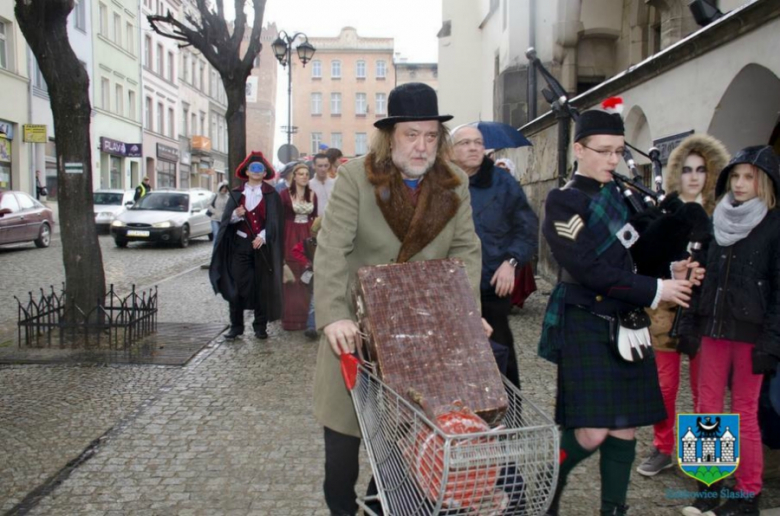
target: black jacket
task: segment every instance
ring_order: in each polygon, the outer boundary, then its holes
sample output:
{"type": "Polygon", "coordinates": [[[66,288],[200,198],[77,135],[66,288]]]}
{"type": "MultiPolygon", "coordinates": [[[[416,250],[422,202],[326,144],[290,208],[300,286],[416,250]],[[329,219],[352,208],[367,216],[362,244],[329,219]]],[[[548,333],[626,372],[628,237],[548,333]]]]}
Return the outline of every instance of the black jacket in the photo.
{"type": "Polygon", "coordinates": [[[685,310],[680,329],[681,335],[700,337],[705,336],[713,338],[753,343],[758,351],[780,358],[780,210],[774,209],[769,211],[763,220],[742,240],[728,247],[722,247],[712,240],[706,262],[706,277],[701,287],[694,292],[691,309],[685,310]]]}

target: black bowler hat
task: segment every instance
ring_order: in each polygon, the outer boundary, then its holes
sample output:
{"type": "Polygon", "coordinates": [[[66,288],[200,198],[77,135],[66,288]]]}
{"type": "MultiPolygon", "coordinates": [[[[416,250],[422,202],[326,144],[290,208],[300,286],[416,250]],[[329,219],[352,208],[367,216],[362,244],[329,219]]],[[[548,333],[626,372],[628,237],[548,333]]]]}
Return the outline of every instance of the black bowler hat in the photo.
{"type": "Polygon", "coordinates": [[[602,107],[605,111],[593,110],[587,111],[581,114],[575,125],[575,131],[574,142],[577,142],[588,136],[597,135],[610,135],[625,136],[624,122],[621,115],[623,106],[623,100],[619,97],[611,97],[602,102],[602,107]]]}
{"type": "Polygon", "coordinates": [[[374,126],[378,128],[389,127],[400,122],[435,120],[443,122],[453,119],[452,115],[439,115],[437,97],[435,90],[426,84],[420,83],[406,83],[395,88],[390,92],[388,102],[388,117],[375,121],[374,126]]]}

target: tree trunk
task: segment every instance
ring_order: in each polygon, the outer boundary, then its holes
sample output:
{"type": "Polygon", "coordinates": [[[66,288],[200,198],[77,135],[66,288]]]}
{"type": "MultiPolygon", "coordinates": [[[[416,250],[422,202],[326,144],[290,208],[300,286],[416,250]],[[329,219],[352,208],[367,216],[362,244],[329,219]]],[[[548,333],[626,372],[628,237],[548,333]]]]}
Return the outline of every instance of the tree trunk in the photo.
{"type": "MultiPolygon", "coordinates": [[[[235,171],[240,163],[244,160],[247,154],[246,143],[246,77],[239,81],[235,78],[222,81],[225,88],[228,101],[226,116],[228,135],[228,180],[231,188],[240,181],[235,177],[235,171]]],[[[270,163],[273,157],[266,157],[270,163]]]]}
{"type": "Polygon", "coordinates": [[[16,0],[16,14],[21,30],[33,52],[48,87],[56,137],[56,148],[59,214],[67,297],[69,303],[73,303],[86,313],[101,305],[106,291],[102,255],[94,222],[92,191],[93,191],[91,163],[89,81],[88,73],[79,61],[69,43],[67,31],[67,18],[74,5],[73,0],[16,0]]]}

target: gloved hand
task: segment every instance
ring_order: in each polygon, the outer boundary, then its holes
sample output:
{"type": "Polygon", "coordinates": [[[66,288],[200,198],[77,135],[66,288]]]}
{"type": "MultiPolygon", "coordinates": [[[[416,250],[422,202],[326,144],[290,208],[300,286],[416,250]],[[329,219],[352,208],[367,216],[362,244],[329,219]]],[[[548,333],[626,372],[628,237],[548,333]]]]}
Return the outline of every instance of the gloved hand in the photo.
{"type": "Polygon", "coordinates": [[[776,370],[778,363],[778,357],[758,349],[755,346],[752,351],[752,370],[753,374],[763,374],[772,372],[776,370]]]}
{"type": "Polygon", "coordinates": [[[678,339],[676,348],[678,352],[688,355],[692,359],[695,357],[699,350],[701,342],[701,337],[690,335],[681,335],[678,339]]]}

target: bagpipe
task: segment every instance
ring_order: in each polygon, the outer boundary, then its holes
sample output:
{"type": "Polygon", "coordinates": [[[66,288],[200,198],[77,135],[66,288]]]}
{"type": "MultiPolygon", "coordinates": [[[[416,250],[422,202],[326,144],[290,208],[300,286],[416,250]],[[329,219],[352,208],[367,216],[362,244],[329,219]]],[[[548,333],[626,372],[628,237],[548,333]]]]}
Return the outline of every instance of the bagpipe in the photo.
{"type": "MultiPolygon", "coordinates": [[[[659,150],[653,146],[646,154],[627,142],[623,156],[632,178],[612,170],[612,175],[632,213],[629,222],[639,234],[639,238],[629,249],[639,274],[659,278],[668,277],[670,263],[685,258],[689,247],[699,250],[711,237],[712,231],[709,216],[699,203],[684,203],[676,192],[667,195],[663,188],[663,170],[659,150]],[[644,180],[637,167],[631,149],[651,160],[655,190],[644,184],[644,180]]],[[[571,105],[563,87],[538,58],[535,50],[532,46],[526,52],[526,56],[531,64],[543,77],[549,88],[541,90],[543,95],[558,116],[567,116],[576,123],[580,115],[578,110],[571,105]]],[[[622,100],[613,97],[604,101],[602,108],[609,112],[622,100]]]]}

